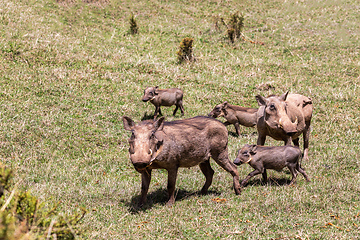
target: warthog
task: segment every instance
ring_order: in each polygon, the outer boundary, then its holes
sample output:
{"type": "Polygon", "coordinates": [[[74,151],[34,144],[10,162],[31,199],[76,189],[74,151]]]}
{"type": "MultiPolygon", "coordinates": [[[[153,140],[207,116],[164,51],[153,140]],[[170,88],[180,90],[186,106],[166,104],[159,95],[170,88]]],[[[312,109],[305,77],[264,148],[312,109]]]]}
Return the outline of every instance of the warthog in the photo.
{"type": "Polygon", "coordinates": [[[291,144],[291,139],[295,146],[299,146],[299,136],[303,133],[304,145],[304,159],[308,160],[308,153],[310,129],[310,124],[312,115],[313,107],[311,98],[306,97],[298,94],[289,94],[287,92],[279,96],[270,96],[266,98],[259,95],[256,96],[256,99],[260,107],[259,107],[257,119],[257,126],[258,134],[257,145],[264,145],[267,136],[270,136],[275,139],[284,141],[285,145],[291,144]]]}
{"type": "Polygon", "coordinates": [[[140,206],[145,203],[150,182],[152,169],[166,169],[168,172],[168,206],[175,202],[174,194],[175,190],[175,184],[179,167],[191,167],[199,165],[202,172],[205,175],[206,181],[200,193],[205,194],[212,182],[214,172],[210,165],[210,156],[223,168],[233,176],[233,184],[236,194],[240,194],[241,190],[239,182],[239,176],[236,166],[228,159],[228,150],[227,146],[228,140],[228,132],[225,126],[218,120],[211,118],[198,116],[193,118],[168,122],[164,122],[164,116],[156,120],[148,120],[135,124],[129,117],[123,116],[124,129],[133,132],[129,141],[130,146],[129,151],[131,161],[137,171],[141,173],[142,182],[140,206]]]}
{"type": "Polygon", "coordinates": [[[291,185],[295,182],[298,172],[299,172],[304,176],[307,181],[310,181],[309,178],[305,172],[300,166],[299,160],[301,159],[301,151],[298,147],[289,145],[285,146],[269,147],[264,146],[250,145],[246,144],[243,148],[239,150],[236,159],[234,160],[234,164],[239,165],[243,163],[248,163],[251,167],[255,169],[241,182],[241,186],[243,186],[247,183],[249,179],[256,175],[261,173],[263,177],[263,180],[266,184],[267,180],[267,174],[266,169],[273,169],[279,171],[283,169],[284,167],[288,167],[292,175],[292,179],[290,183],[291,185]]]}
{"type": "Polygon", "coordinates": [[[215,106],[213,110],[208,114],[209,117],[213,117],[215,118],[220,117],[224,117],[227,121],[224,123],[226,126],[232,124],[236,127],[235,128],[237,135],[241,135],[240,134],[239,124],[242,125],[246,127],[252,127],[256,125],[257,119],[257,113],[258,109],[254,108],[249,108],[233,105],[231,105],[226,101],[221,104],[215,106]]]}
{"type": "Polygon", "coordinates": [[[158,89],[158,86],[154,87],[147,87],[144,91],[144,95],[142,99],[143,103],[149,101],[156,107],[154,115],[155,120],[158,114],[162,115],[160,107],[163,106],[171,106],[176,105],[176,107],[173,113],[174,117],[179,108],[180,108],[182,117],[184,114],[184,110],[182,102],[183,98],[183,91],[177,88],[165,89],[158,89]]]}

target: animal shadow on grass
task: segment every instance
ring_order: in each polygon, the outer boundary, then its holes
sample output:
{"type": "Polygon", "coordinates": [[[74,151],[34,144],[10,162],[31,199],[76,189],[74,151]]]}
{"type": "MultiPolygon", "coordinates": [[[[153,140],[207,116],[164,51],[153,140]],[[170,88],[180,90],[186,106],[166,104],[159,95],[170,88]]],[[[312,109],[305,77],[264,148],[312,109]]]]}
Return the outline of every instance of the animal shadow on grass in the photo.
{"type": "Polygon", "coordinates": [[[258,134],[256,133],[258,132],[253,132],[248,134],[246,133],[242,133],[239,135],[237,135],[237,133],[232,131],[228,131],[229,135],[231,135],[233,137],[244,137],[242,138],[247,137],[251,137],[258,134]]]}
{"type": "Polygon", "coordinates": [[[153,120],[154,119],[154,115],[152,114],[148,115],[146,111],[141,119],[141,121],[148,120],[153,120]]]}
{"type": "Polygon", "coordinates": [[[232,136],[233,137],[239,137],[237,133],[236,135],[236,132],[229,131],[228,134],[232,136]]]}
{"type": "Polygon", "coordinates": [[[276,186],[280,186],[289,185],[291,181],[291,179],[285,177],[283,178],[278,179],[276,178],[268,177],[268,179],[267,183],[264,183],[262,179],[263,178],[253,179],[249,180],[247,184],[243,187],[249,186],[247,185],[257,186],[261,185],[276,186]]]}
{"type": "MultiPolygon", "coordinates": [[[[129,212],[133,214],[137,214],[137,213],[146,211],[146,210],[150,209],[154,206],[159,204],[165,206],[167,202],[168,198],[167,189],[165,188],[160,188],[155,191],[147,193],[147,202],[142,207],[138,207],[138,204],[140,200],[140,195],[139,195],[132,197],[131,201],[126,203],[129,209],[129,212]]],[[[199,191],[195,192],[182,189],[176,189],[175,194],[175,203],[184,200],[188,199],[194,196],[202,195],[199,191]]],[[[208,191],[205,195],[211,194],[216,195],[220,195],[221,193],[220,192],[215,190],[216,191],[208,191]]]]}

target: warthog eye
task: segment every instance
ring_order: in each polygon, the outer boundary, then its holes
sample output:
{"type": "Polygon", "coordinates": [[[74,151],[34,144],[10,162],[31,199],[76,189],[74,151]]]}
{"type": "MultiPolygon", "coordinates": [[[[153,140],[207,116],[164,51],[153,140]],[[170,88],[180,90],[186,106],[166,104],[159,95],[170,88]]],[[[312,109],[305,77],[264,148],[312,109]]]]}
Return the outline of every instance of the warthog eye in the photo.
{"type": "Polygon", "coordinates": [[[132,136],[131,134],[130,140],[134,140],[135,139],[135,135],[133,131],[132,132],[132,136]]]}
{"type": "Polygon", "coordinates": [[[160,148],[163,143],[163,141],[158,141],[156,144],[156,151],[160,148]]]}
{"type": "Polygon", "coordinates": [[[134,154],[135,153],[134,148],[134,141],[130,140],[129,141],[129,145],[130,145],[129,149],[129,153],[132,154],[134,154]]]}
{"type": "Polygon", "coordinates": [[[270,104],[269,109],[272,110],[276,110],[276,108],[274,104],[270,104]]]}

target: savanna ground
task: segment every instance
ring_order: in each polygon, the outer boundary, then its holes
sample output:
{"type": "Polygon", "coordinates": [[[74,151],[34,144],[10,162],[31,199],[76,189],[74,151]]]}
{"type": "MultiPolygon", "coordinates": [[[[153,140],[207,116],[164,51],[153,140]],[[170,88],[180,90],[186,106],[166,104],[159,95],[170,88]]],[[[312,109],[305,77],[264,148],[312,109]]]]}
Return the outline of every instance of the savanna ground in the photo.
{"type": "MultiPolygon", "coordinates": [[[[293,1],[220,1],[128,1],[105,0],[93,1],[68,0],[44,1],[1,0],[0,5],[0,160],[17,171],[17,179],[23,179],[23,186],[42,199],[60,200],[64,212],[84,207],[89,211],[82,223],[85,232],[79,239],[204,239],[208,238],[293,239],[360,239],[360,156],[359,152],[360,62],[360,6],[357,0],[293,1]],[[172,207],[166,207],[166,171],[154,171],[148,197],[149,202],[143,209],[136,209],[140,191],[140,176],[131,165],[127,152],[129,133],[123,129],[121,118],[125,114],[137,122],[153,114],[154,106],[140,101],[145,87],[156,85],[161,88],[178,87],[184,90],[185,118],[208,114],[214,106],[226,100],[232,104],[257,108],[255,95],[281,94],[287,90],[311,97],[314,103],[309,160],[301,163],[313,181],[308,184],[300,174],[295,185],[289,187],[290,176],[288,171],[280,172],[268,171],[271,182],[263,186],[258,175],[244,188],[241,197],[233,193],[231,176],[212,161],[215,174],[209,195],[199,195],[204,179],[198,167],[180,170],[177,181],[176,204],[172,207]],[[241,12],[245,19],[244,36],[249,40],[263,42],[264,45],[238,40],[233,44],[228,41],[225,26],[215,29],[214,18],[223,17],[226,22],[231,14],[241,12]],[[178,64],[176,54],[181,40],[186,37],[194,38],[195,63],[178,64]],[[139,27],[139,35],[129,35],[129,18],[132,13],[139,27]]],[[[237,137],[233,126],[228,126],[230,159],[234,160],[236,151],[246,143],[255,144],[257,137],[256,129],[241,127],[242,134],[237,137]]],[[[172,107],[161,109],[167,120],[181,119],[180,114],[172,117],[172,107]]],[[[249,166],[239,166],[241,180],[252,170],[249,166]]],[[[265,145],[283,145],[268,138],[265,145]]]]}

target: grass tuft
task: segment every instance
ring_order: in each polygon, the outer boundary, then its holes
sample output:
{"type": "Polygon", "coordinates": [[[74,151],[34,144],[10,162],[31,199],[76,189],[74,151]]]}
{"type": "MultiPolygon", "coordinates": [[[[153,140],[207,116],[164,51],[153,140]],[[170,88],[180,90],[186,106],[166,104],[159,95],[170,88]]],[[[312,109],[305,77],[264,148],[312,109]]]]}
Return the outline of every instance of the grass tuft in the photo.
{"type": "Polygon", "coordinates": [[[138,34],[138,27],[137,23],[133,14],[132,13],[129,19],[129,22],[130,26],[129,33],[133,35],[138,34]]]}

